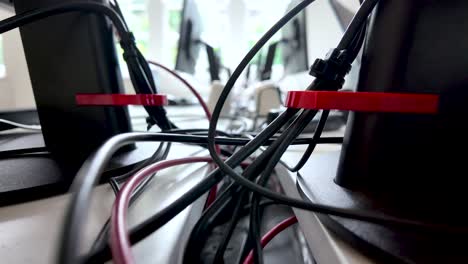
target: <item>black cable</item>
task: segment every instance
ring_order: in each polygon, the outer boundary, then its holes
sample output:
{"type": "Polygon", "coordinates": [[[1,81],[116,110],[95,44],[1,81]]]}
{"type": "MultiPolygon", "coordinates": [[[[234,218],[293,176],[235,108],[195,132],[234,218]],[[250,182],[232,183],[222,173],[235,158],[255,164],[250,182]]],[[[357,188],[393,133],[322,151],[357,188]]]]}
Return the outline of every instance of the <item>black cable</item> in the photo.
{"type": "MultiPolygon", "coordinates": [[[[196,189],[198,190],[196,191],[199,191],[196,193],[200,193],[200,192],[199,190],[199,189],[203,189],[204,191],[208,190],[210,188],[211,188],[212,185],[208,187],[208,189],[207,190],[205,185],[204,189],[203,186],[199,185],[201,187],[196,189]]],[[[237,154],[240,156],[239,151],[237,154]]],[[[247,157],[249,155],[251,155],[249,154],[246,156],[244,157],[247,157]]],[[[186,199],[189,200],[190,200],[190,198],[188,198],[186,199]]],[[[191,198],[191,199],[197,199],[195,198],[191,198]]],[[[180,200],[178,201],[180,201],[184,200],[182,199],[180,200]]],[[[211,177],[207,178],[210,179],[211,179],[211,177]]],[[[175,207],[174,205],[173,209],[175,207]]],[[[205,192],[201,192],[202,193],[203,193],[205,192]]],[[[202,194],[198,194],[200,195],[202,194]]],[[[181,206],[183,206],[182,204],[181,206]]],[[[165,216],[164,214],[163,216],[165,216]]]]}
{"type": "MultiPolygon", "coordinates": [[[[273,201],[265,200],[267,201],[261,201],[259,205],[259,206],[265,208],[263,207],[268,207],[273,205],[277,205],[277,203],[273,201]]],[[[251,206],[251,204],[247,205],[243,208],[242,216],[243,215],[244,215],[248,213],[249,213],[251,206]]]]}
{"type": "Polygon", "coordinates": [[[292,172],[296,172],[302,169],[309,159],[314,151],[317,145],[317,143],[325,127],[330,110],[325,110],[323,111],[322,112],[321,117],[312,139],[313,141],[308,147],[298,163],[293,167],[289,169],[292,172]]]}
{"type": "MultiPolygon", "coordinates": [[[[202,216],[193,229],[189,238],[184,256],[184,263],[190,263],[190,256],[196,254],[200,251],[204,243],[200,243],[201,239],[203,241],[202,237],[205,237],[205,233],[209,231],[220,215],[226,214],[227,206],[230,204],[238,197],[237,194],[240,190],[236,184],[232,183],[226,189],[222,194],[220,194],[214,203],[202,216]]],[[[278,120],[273,121],[273,123],[269,125],[278,124],[277,129],[278,129],[287,122],[281,121],[281,119],[284,119],[284,112],[278,120]]],[[[253,166],[250,166],[250,168],[256,167],[255,165],[261,162],[259,159],[255,159],[253,166]]],[[[229,240],[230,236],[224,238],[225,240],[229,240]]],[[[279,135],[280,138],[284,136],[283,134],[279,135]]],[[[299,112],[296,109],[293,113],[299,112]]],[[[289,109],[287,112],[294,110],[289,109]]],[[[263,163],[267,160],[263,159],[263,163]]],[[[235,214],[232,218],[236,218],[235,214]]],[[[257,168],[261,168],[259,165],[257,168]]],[[[243,197],[238,199],[244,199],[243,197]]]]}
{"type": "MultiPolygon", "coordinates": [[[[164,146],[162,142],[155,153],[148,159],[144,161],[138,166],[131,171],[123,175],[113,177],[109,179],[109,183],[114,193],[117,194],[120,190],[119,181],[123,182],[143,168],[155,162],[166,159],[169,153],[171,146],[170,142],[164,146]]],[[[109,237],[110,223],[110,219],[108,219],[103,226],[97,236],[91,248],[92,251],[105,246],[107,242],[109,237]]],[[[140,184],[136,191],[132,195],[130,202],[130,206],[137,200],[154,178],[154,175],[153,175],[140,184]]],[[[189,133],[192,131],[190,130],[175,129],[177,130],[171,130],[166,132],[177,133],[189,133]]]]}
{"type": "Polygon", "coordinates": [[[124,20],[124,16],[119,4],[118,0],[113,0],[114,4],[112,4],[112,1],[110,4],[114,9],[120,16],[122,19],[124,23],[124,25],[127,29],[128,30],[129,28],[127,23],[125,19],[124,20]]]}
{"type": "MultiPolygon", "coordinates": [[[[309,1],[304,1],[290,11],[267,32],[254,46],[244,58],[236,69],[231,77],[228,81],[220,96],[215,108],[212,119],[210,123],[209,132],[208,137],[210,141],[208,145],[209,149],[211,153],[215,150],[213,142],[210,140],[215,137],[215,133],[217,124],[220,114],[222,108],[230,91],[241,74],[245,68],[253,58],[272,36],[290,20],[301,11],[308,5],[314,1],[312,0],[307,0],[309,1]]],[[[212,154],[213,157],[217,163],[221,162],[218,156],[212,154]]],[[[242,148],[239,152],[243,151],[242,148]]]]}
{"type": "Polygon", "coordinates": [[[212,263],[215,264],[220,263],[224,263],[224,253],[229,243],[232,236],[243,211],[243,207],[242,205],[244,201],[244,197],[245,198],[243,193],[241,193],[237,199],[236,205],[235,205],[231,219],[229,222],[227,232],[225,232],[223,237],[220,242],[216,251],[214,259],[212,263]]]}
{"type": "MultiPolygon", "coordinates": [[[[317,110],[305,110],[285,131],[281,140],[277,140],[278,144],[273,144],[255,160],[267,160],[266,166],[260,166],[264,168],[258,182],[258,186],[265,186],[273,172],[274,169],[284,153],[290,145],[291,143],[302,131],[310,122],[317,113],[317,110]]],[[[250,224],[249,233],[253,242],[254,250],[254,263],[263,263],[262,247],[260,242],[261,236],[260,231],[261,217],[258,205],[259,205],[259,195],[254,194],[251,199],[250,224]]],[[[248,169],[244,175],[247,178],[252,178],[259,172],[256,168],[257,164],[252,164],[253,170],[248,169]]],[[[320,83],[317,79],[314,83],[320,83]]]]}
{"type": "MultiPolygon", "coordinates": [[[[129,68],[130,76],[135,90],[140,93],[148,93],[157,94],[158,92],[149,64],[139,49],[138,49],[133,35],[130,31],[124,17],[123,13],[117,0],[114,0],[114,5],[110,4],[119,15],[127,28],[128,40],[123,39],[120,44],[124,49],[124,58],[128,65],[132,65],[129,68]]],[[[168,120],[164,107],[145,107],[145,109],[150,115],[148,126],[150,128],[153,124],[157,124],[163,130],[167,130],[171,128],[175,128],[176,126],[168,120]]]]}
{"type": "MultiPolygon", "coordinates": [[[[322,134],[326,124],[330,111],[324,110],[322,114],[317,127],[314,133],[313,137],[313,141],[308,147],[298,163],[293,167],[287,169],[293,172],[297,172],[302,169],[309,159],[314,151],[322,134]]],[[[361,29],[359,33],[355,37],[352,43],[348,53],[350,62],[354,61],[358,54],[361,48],[365,38],[365,32],[367,27],[364,25],[361,29]]]]}
{"type": "MultiPolygon", "coordinates": [[[[251,241],[253,245],[254,263],[259,264],[263,264],[264,262],[261,241],[261,215],[260,211],[258,207],[258,196],[252,195],[251,207],[250,212],[249,237],[248,235],[247,241],[251,241]]],[[[246,252],[244,248],[243,252],[246,252]]],[[[246,246],[248,245],[246,242],[246,246]]]]}
{"type": "MultiPolygon", "coordinates": [[[[109,179],[109,183],[116,196],[120,190],[119,182],[123,182],[132,176],[143,168],[155,162],[166,159],[171,148],[171,144],[160,143],[160,145],[153,155],[148,159],[141,163],[128,173],[119,176],[113,177],[109,179]]],[[[105,223],[98,234],[91,247],[91,251],[104,246],[105,246],[109,238],[110,224],[110,217],[105,223]]],[[[139,198],[154,177],[152,176],[144,180],[138,187],[136,191],[132,194],[129,206],[132,206],[135,201],[139,198]]]]}
{"type": "MultiPolygon", "coordinates": [[[[183,133],[190,133],[198,130],[191,129],[185,130],[181,129],[177,129],[175,130],[167,131],[167,133],[174,133],[178,132],[183,133]]],[[[233,139],[238,141],[236,142],[225,142],[228,143],[234,143],[237,145],[242,145],[250,141],[248,140],[250,139],[235,139],[233,139]]],[[[326,140],[323,142],[328,143],[340,143],[342,140],[342,138],[330,138],[333,140],[329,141],[326,140]]],[[[119,180],[123,180],[130,176],[134,174],[133,171],[121,176],[118,177],[119,180]]],[[[104,247],[103,243],[99,243],[101,245],[97,246],[98,242],[95,242],[95,245],[93,248],[102,248],[104,247]]],[[[140,168],[140,169],[148,165],[147,161],[145,161],[144,164],[141,164],[137,167],[140,168]]],[[[311,139],[302,139],[300,143],[303,144],[307,144],[307,142],[311,139]]],[[[113,188],[114,188],[116,192],[118,189],[118,184],[113,184],[113,188]]],[[[175,137],[174,141],[177,141],[177,135],[174,135],[175,137]]],[[[201,139],[205,137],[196,137],[197,139],[201,139]]],[[[202,143],[202,141],[192,141],[195,142],[202,143]]],[[[102,241],[107,242],[107,240],[105,239],[102,241]]],[[[205,132],[206,130],[201,129],[205,132]]],[[[185,142],[189,142],[191,141],[187,141],[185,142]]],[[[105,238],[108,236],[103,237],[105,238]]],[[[164,134],[159,134],[162,135],[164,134]]],[[[102,233],[101,236],[103,235],[102,233]]]]}
{"type": "MultiPolygon", "coordinates": [[[[198,134],[198,133],[202,134],[207,134],[208,130],[209,129],[171,129],[171,130],[167,132],[173,133],[190,134],[198,134]]],[[[235,136],[223,131],[218,130],[217,132],[216,132],[218,136],[231,137],[235,137],[235,136]]]]}
{"type": "MultiPolygon", "coordinates": [[[[286,24],[292,19],[306,7],[315,0],[304,0],[294,8],[290,11],[275,24],[272,28],[268,30],[252,48],[242,60],[235,70],[232,75],[229,79],[219,97],[213,113],[209,128],[209,134],[208,139],[216,137],[216,128],[220,117],[221,111],[226,101],[229,94],[240,76],[250,62],[267,42],[272,37],[286,24]]],[[[209,140],[209,148],[215,150],[215,143],[211,140],[209,140]]]]}
{"type": "MultiPolygon", "coordinates": [[[[325,127],[328,118],[329,110],[323,111],[318,125],[316,129],[313,138],[313,142],[308,147],[306,151],[298,163],[298,164],[291,168],[287,168],[292,172],[298,172],[306,163],[309,159],[316,147],[318,140],[321,136],[325,127]]],[[[367,26],[364,24],[357,35],[354,36],[353,40],[350,45],[348,53],[350,63],[352,63],[356,58],[363,44],[365,37],[366,30],[367,26]]]]}
{"type": "MultiPolygon", "coordinates": [[[[15,15],[0,22],[0,35],[15,28],[52,16],[70,12],[86,12],[102,14],[109,18],[112,22],[120,36],[121,40],[121,45],[124,51],[124,59],[126,60],[129,70],[129,74],[135,89],[138,93],[151,93],[156,91],[154,81],[152,76],[148,70],[149,66],[142,62],[141,54],[136,46],[133,34],[127,30],[126,24],[121,16],[112,8],[108,5],[95,2],[78,2],[74,3],[59,4],[54,6],[32,10],[24,13],[15,15]]],[[[171,129],[171,124],[167,117],[163,107],[147,107],[145,108],[153,120],[163,129],[171,129]]]]}
{"type": "MultiPolygon", "coordinates": [[[[278,31],[294,17],[314,0],[305,0],[298,5],[289,12],[274,25],[271,29],[267,31],[264,35],[253,47],[243,59],[235,70],[225,86],[220,96],[213,112],[213,115],[210,123],[208,137],[209,141],[208,143],[208,147],[212,156],[216,163],[222,162],[218,156],[213,154],[213,150],[215,151],[214,137],[216,136],[215,132],[222,108],[229,94],[237,80],[241,74],[255,56],[274,34],[278,31]]],[[[237,153],[245,151],[244,149],[240,149],[237,153]]]]}
{"type": "MultiPolygon", "coordinates": [[[[393,224],[404,225],[413,225],[418,226],[418,224],[413,221],[403,221],[400,219],[394,219],[386,217],[382,218],[382,216],[371,214],[370,215],[365,213],[355,214],[355,212],[350,215],[349,212],[343,211],[343,209],[338,208],[338,209],[330,207],[326,207],[319,205],[314,204],[306,203],[307,205],[302,207],[306,207],[310,210],[314,210],[319,212],[331,214],[351,217],[363,220],[368,220],[378,222],[383,222],[388,223],[392,222],[393,224]]],[[[268,190],[266,192],[257,185],[246,180],[248,182],[242,182],[242,179],[234,179],[241,183],[246,187],[259,193],[263,195],[269,195],[268,190]]],[[[420,226],[428,227],[428,225],[423,223],[424,224],[420,226]]],[[[200,188],[196,188],[196,190],[198,193],[200,188]]],[[[189,195],[195,195],[193,192],[189,195]]],[[[233,178],[234,178],[238,175],[234,175],[233,178]]],[[[215,141],[213,138],[213,142],[215,141]]]]}
{"type": "MultiPolygon", "coordinates": [[[[68,228],[64,230],[63,237],[67,237],[69,232],[77,232],[83,225],[86,214],[86,208],[89,208],[89,196],[101,169],[101,163],[106,163],[108,159],[107,155],[110,155],[123,144],[136,141],[164,141],[168,142],[175,138],[170,135],[163,137],[159,134],[141,133],[129,133],[116,136],[111,139],[99,149],[96,154],[89,158],[78,174],[75,180],[76,186],[71,205],[67,213],[66,224],[68,228]],[[77,207],[77,201],[80,201],[77,207]]],[[[219,169],[215,170],[188,192],[171,204],[136,227],[131,230],[130,237],[132,244],[137,243],[156,230],[165,224],[192,203],[221,181],[224,176],[219,169]]],[[[289,109],[283,113],[256,137],[245,145],[242,152],[237,152],[230,157],[226,162],[231,166],[237,167],[241,162],[247,158],[282,127],[292,115],[293,117],[298,110],[293,109],[289,109]]],[[[110,251],[108,245],[92,252],[86,259],[87,263],[103,262],[110,258],[110,251]]],[[[183,136],[177,135],[178,142],[189,143],[189,138],[199,138],[194,136],[183,136]]]]}
{"type": "Polygon", "coordinates": [[[50,7],[37,9],[18,14],[3,20],[0,23],[0,35],[8,31],[48,17],[70,12],[88,12],[102,14],[106,15],[113,23],[119,33],[126,32],[125,24],[117,13],[107,5],[95,2],[78,2],[74,3],[61,4],[50,7]]]}
{"type": "MultiPolygon", "coordinates": [[[[265,185],[268,181],[269,177],[269,173],[264,170],[265,166],[270,163],[271,159],[270,157],[277,151],[278,147],[285,143],[289,146],[289,142],[298,134],[290,134],[296,130],[294,124],[298,123],[305,126],[309,123],[305,120],[303,120],[303,112],[289,126],[270,147],[259,156],[254,161],[246,170],[242,175],[247,179],[254,179],[258,174],[263,173],[259,180],[258,184],[265,185]]],[[[254,260],[258,263],[262,263],[263,259],[261,255],[260,234],[260,218],[258,208],[258,197],[252,196],[251,201],[252,206],[250,212],[250,219],[249,234],[242,252],[246,252],[250,251],[250,242],[253,242],[254,250],[254,260]]]]}
{"type": "MultiPolygon", "coordinates": [[[[82,172],[77,175],[83,177],[78,177],[77,184],[82,186],[74,195],[67,219],[70,228],[64,232],[66,238],[68,233],[76,232],[76,225],[81,226],[80,219],[82,215],[77,216],[75,211],[82,211],[86,212],[84,205],[89,204],[89,198],[90,190],[94,184],[97,178],[97,174],[102,168],[100,164],[101,160],[108,161],[108,152],[114,152],[118,146],[125,143],[127,139],[133,140],[131,134],[127,134],[116,137],[112,139],[98,151],[94,157],[100,159],[97,163],[93,157],[84,165],[84,169],[79,171],[82,172]],[[77,201],[80,201],[79,206],[75,205],[77,201]],[[77,217],[69,217],[74,215],[77,217]]],[[[148,230],[153,230],[166,222],[209,189],[220,180],[219,170],[217,170],[207,178],[194,188],[191,192],[186,194],[159,214],[141,227],[136,229],[136,232],[132,232],[131,239],[133,241],[140,239],[147,235],[148,230]]],[[[267,140],[271,132],[275,133],[278,130],[263,133],[262,136],[267,136],[267,138],[260,138],[260,135],[255,139],[247,144],[242,150],[238,152],[229,159],[226,166],[237,166],[239,162],[246,158],[262,144],[262,140],[267,140]]],[[[147,134],[143,135],[137,135],[133,134],[136,138],[146,140],[155,140],[156,136],[147,134]]],[[[210,135],[213,137],[208,139],[210,145],[216,141],[213,135],[210,135]]],[[[210,124],[210,134],[214,133],[214,130],[210,124]]],[[[292,110],[285,112],[291,114],[292,110]]],[[[65,251],[70,248],[65,247],[65,251]]],[[[74,259],[73,254],[70,259],[74,259]]]]}
{"type": "Polygon", "coordinates": [[[353,18],[351,22],[346,30],[337,47],[338,50],[343,50],[348,49],[351,45],[356,36],[363,26],[367,20],[369,15],[372,11],[379,0],[366,0],[362,2],[362,3],[359,9],[353,18]]]}
{"type": "Polygon", "coordinates": [[[43,147],[38,147],[36,148],[17,149],[0,151],[0,159],[15,158],[23,156],[37,155],[40,154],[49,154],[47,148],[43,147]]]}
{"type": "MultiPolygon", "coordinates": [[[[244,175],[246,178],[251,180],[264,166],[268,161],[268,156],[263,156],[256,159],[252,165],[250,166],[248,171],[244,172],[244,175]]],[[[221,202],[225,205],[230,204],[226,200],[230,198],[225,195],[229,193],[228,192],[234,185],[229,186],[227,191],[220,195],[215,203],[221,202]]],[[[212,219],[211,222],[204,222],[205,230],[209,230],[211,229],[206,227],[211,227],[216,220],[216,218],[212,218],[212,219]]],[[[191,237],[198,238],[199,242],[201,235],[198,227],[197,232],[192,232],[191,237]]],[[[279,136],[279,139],[275,142],[276,146],[285,139],[286,133],[284,133],[279,136]]],[[[240,194],[240,198],[231,193],[231,197],[238,197],[234,199],[242,199],[248,198],[240,194]]],[[[226,210],[226,208],[218,209],[214,212],[218,215],[222,215],[221,210],[226,210]]],[[[234,212],[232,218],[235,219],[239,219],[239,212],[234,212]]],[[[223,238],[222,242],[223,244],[230,240],[230,236],[228,236],[223,238]]],[[[269,149],[268,153],[271,155],[276,147],[271,148],[273,149],[269,149]]],[[[204,218],[209,216],[203,215],[200,221],[205,221],[204,218]]],[[[186,252],[185,254],[186,256],[191,255],[186,252]]],[[[223,211],[224,215],[227,211],[223,211]]],[[[243,194],[247,194],[244,191],[243,194]]],[[[211,213],[210,211],[205,213],[211,213]]],[[[197,250],[191,250],[194,252],[197,250]]],[[[212,217],[213,212],[211,216],[212,217]]]]}
{"type": "Polygon", "coordinates": [[[239,175],[222,161],[215,152],[214,141],[210,140],[215,138],[214,130],[215,131],[221,110],[230,91],[234,85],[237,79],[248,64],[249,62],[256,54],[261,48],[275,33],[298,13],[301,11],[309,4],[314,1],[303,1],[289,12],[268,31],[251,50],[245,57],[241,62],[234,72],[231,78],[228,82],[223,90],[215,108],[212,119],[210,123],[209,132],[208,136],[209,142],[208,147],[213,158],[216,163],[220,165],[223,171],[235,174],[239,177],[239,175]]]}
{"type": "MultiPolygon", "coordinates": [[[[447,231],[468,231],[461,228],[458,229],[450,227],[424,223],[419,221],[384,216],[370,212],[360,211],[353,211],[341,208],[331,207],[313,203],[309,203],[302,201],[289,198],[289,197],[280,195],[260,186],[237,174],[229,165],[224,163],[217,155],[214,148],[215,143],[214,139],[217,121],[222,106],[227,95],[232,87],[231,85],[226,85],[226,89],[220,98],[213,114],[213,118],[210,124],[209,143],[209,148],[213,158],[220,168],[238,183],[249,190],[278,202],[291,206],[322,213],[351,218],[381,224],[403,226],[409,227],[410,226],[417,228],[435,229],[447,231]]],[[[361,19],[362,23],[365,19],[361,17],[357,17],[354,21],[361,19]]],[[[369,12],[364,15],[366,19],[371,10],[368,10],[369,12]]],[[[347,33],[351,32],[348,27],[347,33]]],[[[362,15],[362,11],[357,13],[362,15]]],[[[239,68],[243,68],[242,64],[239,68]]],[[[367,1],[362,4],[365,5],[367,1]]],[[[234,72],[233,77],[236,75],[234,72]]],[[[360,28],[359,26],[356,31],[360,28]]]]}
{"type": "Polygon", "coordinates": [[[151,164],[164,158],[167,157],[167,153],[170,149],[170,145],[168,146],[167,146],[163,143],[161,143],[158,147],[154,154],[149,158],[140,164],[135,168],[131,171],[122,175],[117,176],[111,178],[113,179],[118,183],[124,182],[125,181],[130,177],[134,175],[137,172],[151,164]]]}
{"type": "MultiPolygon", "coordinates": [[[[232,86],[231,86],[229,81],[225,88],[225,89],[221,95],[225,94],[225,97],[220,96],[220,99],[217,104],[214,111],[212,121],[210,124],[210,128],[209,139],[213,138],[215,134],[211,133],[216,129],[217,121],[221,109],[225,98],[229,92],[235,82],[235,80],[232,82],[232,86]]],[[[213,145],[210,141],[208,146],[211,154],[216,163],[219,164],[220,168],[227,173],[232,176],[234,175],[239,176],[237,173],[227,166],[222,166],[225,165],[223,161],[218,157],[216,153],[213,152],[214,148],[214,143],[213,145]]],[[[254,56],[256,52],[260,49],[262,44],[258,45],[257,50],[255,50],[255,45],[254,48],[249,53],[243,61],[243,62],[246,61],[250,60],[249,55],[252,57],[254,56]]],[[[264,44],[275,32],[273,27],[272,30],[268,32],[265,35],[263,39],[264,39],[264,44]],[[270,36],[267,34],[270,33],[270,36]]],[[[288,15],[294,11],[299,12],[307,5],[304,1],[304,6],[300,8],[300,4],[296,9],[296,10],[293,9],[288,15]]],[[[241,72],[243,70],[242,65],[243,67],[242,62],[241,64],[238,68],[233,75],[234,78],[238,69],[241,72]]],[[[256,247],[258,250],[259,246],[259,243],[256,243],[256,247]]],[[[253,236],[254,235],[258,237],[258,233],[254,232],[253,236]]],[[[257,261],[261,261],[258,257],[258,253],[256,258],[257,261]]],[[[352,30],[348,30],[348,36],[352,30]]],[[[253,219],[255,219],[255,215],[252,215],[253,219]]],[[[262,39],[258,42],[261,43],[262,39]]],[[[278,31],[280,27],[278,27],[277,29],[278,31]]],[[[251,177],[247,177],[245,178],[249,178],[251,177]]],[[[256,184],[251,183],[254,185],[256,184]]],[[[367,19],[367,14],[366,17],[367,19]]]]}
{"type": "Polygon", "coordinates": [[[350,61],[354,61],[357,57],[363,45],[365,39],[367,27],[367,25],[364,25],[356,37],[351,46],[348,50],[348,55],[350,59],[350,61]]]}

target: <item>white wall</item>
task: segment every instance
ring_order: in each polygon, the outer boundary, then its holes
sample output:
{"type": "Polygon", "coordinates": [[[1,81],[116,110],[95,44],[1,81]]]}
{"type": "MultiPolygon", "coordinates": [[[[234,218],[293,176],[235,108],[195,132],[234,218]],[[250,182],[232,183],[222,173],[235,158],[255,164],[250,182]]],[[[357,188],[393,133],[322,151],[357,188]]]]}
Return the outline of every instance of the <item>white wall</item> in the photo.
{"type": "MultiPolygon", "coordinates": [[[[30,80],[19,31],[20,30],[13,30],[4,34],[3,35],[3,43],[4,61],[6,68],[6,75],[1,77],[0,78],[0,109],[22,109],[35,107],[30,80]]],[[[0,19],[3,19],[13,15],[11,12],[0,9],[0,19]]]]}

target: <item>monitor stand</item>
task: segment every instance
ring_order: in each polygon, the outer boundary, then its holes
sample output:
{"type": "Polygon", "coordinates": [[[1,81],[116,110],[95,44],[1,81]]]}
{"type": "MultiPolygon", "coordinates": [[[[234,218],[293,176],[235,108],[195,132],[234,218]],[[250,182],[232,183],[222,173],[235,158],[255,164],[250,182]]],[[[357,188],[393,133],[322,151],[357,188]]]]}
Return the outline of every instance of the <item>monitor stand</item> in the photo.
{"type": "MultiPolygon", "coordinates": [[[[132,131],[127,108],[121,107],[77,107],[75,97],[79,93],[105,94],[118,93],[124,93],[124,88],[115,43],[113,28],[108,19],[101,15],[87,12],[69,12],[64,14],[48,17],[21,27],[20,32],[38,114],[45,142],[49,151],[53,154],[63,171],[68,175],[74,175],[85,159],[98,147],[113,135],[132,131]]],[[[14,6],[17,13],[74,2],[73,0],[14,0],[14,6]]],[[[92,0],[91,2],[106,4],[107,0],[92,0]]]]}
{"type": "MultiPolygon", "coordinates": [[[[392,228],[374,224],[325,215],[317,215],[322,223],[334,233],[358,250],[381,263],[407,262],[412,263],[468,263],[468,255],[465,248],[466,235],[444,235],[436,233],[415,231],[410,229],[392,228]]],[[[341,187],[334,182],[340,157],[340,150],[331,152],[314,154],[297,178],[297,187],[304,200],[355,210],[367,210],[395,217],[409,217],[426,222],[435,221],[441,222],[449,213],[430,215],[421,215],[414,212],[420,212],[422,208],[429,208],[433,205],[427,201],[415,201],[403,195],[399,201],[385,200],[386,196],[380,197],[374,193],[361,191],[355,191],[341,187]]],[[[442,200],[443,191],[433,194],[433,201],[442,200]]],[[[454,225],[465,223],[468,219],[461,216],[454,225]]],[[[440,207],[436,204],[433,208],[436,212],[440,207]]],[[[412,196],[418,196],[417,191],[412,196]]]]}
{"type": "MultiPolygon", "coordinates": [[[[468,47],[468,35],[458,33],[468,31],[468,2],[460,0],[440,1],[415,0],[411,1],[380,0],[377,8],[370,20],[363,56],[357,91],[362,92],[411,93],[440,94],[440,112],[435,115],[426,115],[387,113],[351,113],[348,121],[342,151],[330,154],[313,156],[298,183],[305,198],[321,203],[357,210],[369,210],[400,218],[413,219],[426,223],[468,228],[468,214],[466,210],[466,187],[468,183],[465,152],[468,147],[468,139],[463,132],[468,130],[468,122],[462,122],[468,115],[468,80],[466,72],[468,68],[468,56],[457,47],[468,47]]],[[[320,216],[325,224],[343,238],[388,262],[403,260],[412,263],[468,263],[468,254],[464,248],[467,235],[451,235],[433,231],[421,231],[376,225],[334,217],[320,216]]]]}
{"type": "MultiPolygon", "coordinates": [[[[0,159],[0,206],[10,205],[49,197],[67,192],[74,175],[67,175],[64,171],[60,169],[59,164],[49,153],[44,152],[0,159]]],[[[136,148],[119,153],[112,159],[101,178],[101,182],[105,182],[111,176],[120,175],[131,170],[137,163],[150,157],[156,150],[159,144],[149,143],[136,144],[136,148]]],[[[45,144],[41,132],[4,132],[0,133],[0,152],[11,150],[35,148],[44,148],[45,144]]]]}

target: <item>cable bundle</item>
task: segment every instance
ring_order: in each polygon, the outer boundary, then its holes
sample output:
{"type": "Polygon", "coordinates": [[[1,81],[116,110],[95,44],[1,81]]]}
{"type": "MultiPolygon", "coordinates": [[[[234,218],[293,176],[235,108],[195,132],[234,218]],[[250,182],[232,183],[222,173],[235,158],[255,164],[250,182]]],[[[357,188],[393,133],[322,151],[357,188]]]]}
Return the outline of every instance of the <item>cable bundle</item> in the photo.
{"type": "MultiPolygon", "coordinates": [[[[249,237],[239,260],[249,264],[251,259],[256,263],[263,263],[260,227],[262,218],[261,207],[267,204],[281,204],[321,213],[375,223],[443,232],[467,232],[468,230],[385,216],[375,212],[356,211],[297,200],[274,192],[265,187],[285,151],[292,144],[309,144],[308,149],[297,165],[290,169],[295,172],[302,168],[313,152],[318,143],[340,141],[320,138],[328,116],[329,111],[323,111],[316,133],[311,139],[297,139],[305,127],[318,112],[314,110],[287,109],[266,128],[254,137],[236,137],[228,134],[218,137],[217,125],[223,105],[237,80],[248,64],[273,35],[314,0],[304,0],[277,22],[252,48],[233,73],[226,85],[212,114],[208,131],[206,136],[192,135],[193,131],[172,130],[176,127],[168,120],[163,108],[146,108],[152,119],[165,133],[128,133],[116,136],[109,140],[85,162],[76,177],[71,190],[72,196],[62,232],[58,257],[58,263],[101,263],[113,257],[116,263],[133,263],[130,247],[161,227],[208,191],[217,189],[217,185],[228,177],[232,180],[209,206],[193,229],[186,248],[184,263],[198,262],[192,258],[199,253],[210,231],[224,218],[230,219],[228,230],[219,245],[213,263],[222,263],[225,250],[239,220],[245,213],[247,208],[250,220],[249,237]],[[122,147],[137,141],[162,142],[155,154],[128,173],[111,181],[114,189],[117,193],[117,200],[112,212],[112,221],[104,227],[90,253],[85,256],[80,255],[80,245],[93,189],[113,154],[122,147]],[[158,170],[192,162],[213,162],[218,166],[209,175],[177,200],[128,232],[125,225],[126,209],[158,170]],[[203,145],[209,149],[211,157],[165,160],[170,146],[169,142],[203,145]],[[250,163],[244,162],[263,145],[268,147],[250,163]],[[243,146],[238,150],[219,149],[216,144],[243,146]],[[241,164],[244,168],[241,176],[235,169],[241,164]],[[111,245],[107,244],[110,229],[111,245]],[[261,197],[269,199],[266,203],[262,203],[261,197]],[[291,119],[295,120],[285,127],[291,119]],[[125,186],[120,190],[121,182],[125,186]],[[284,127],[284,132],[277,134],[284,127]]],[[[75,11],[104,14],[112,21],[120,36],[131,78],[138,93],[157,93],[148,63],[136,47],[134,38],[124,20],[118,4],[115,0],[111,6],[89,2],[65,4],[45,9],[36,10],[15,16],[0,22],[0,33],[52,15],[75,11]]],[[[364,41],[366,28],[365,22],[379,0],[365,0],[337,46],[324,60],[317,60],[310,71],[317,79],[306,89],[334,91],[339,90],[364,41]]],[[[290,218],[286,223],[272,231],[264,241],[272,238],[279,230],[295,222],[296,218],[290,218]]],[[[208,118],[211,114],[204,108],[208,118]]]]}

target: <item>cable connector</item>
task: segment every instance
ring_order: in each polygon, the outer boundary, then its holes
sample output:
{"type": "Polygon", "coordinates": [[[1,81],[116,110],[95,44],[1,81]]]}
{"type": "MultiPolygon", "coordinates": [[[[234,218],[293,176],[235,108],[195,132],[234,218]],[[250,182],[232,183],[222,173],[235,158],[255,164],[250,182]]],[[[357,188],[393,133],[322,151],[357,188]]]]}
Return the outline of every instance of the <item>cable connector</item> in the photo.
{"type": "Polygon", "coordinates": [[[325,59],[317,59],[312,66],[310,70],[309,74],[317,78],[330,81],[334,81],[339,82],[342,84],[344,83],[344,77],[348,74],[351,69],[351,65],[348,61],[347,54],[345,50],[332,49],[327,55],[325,59]]]}

